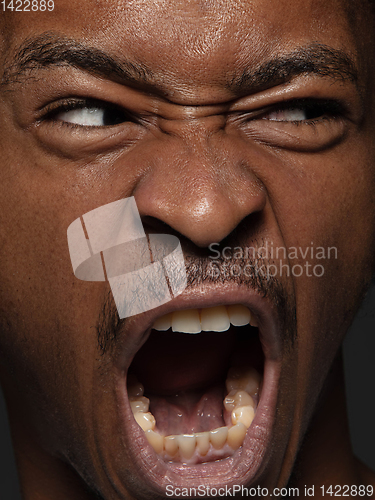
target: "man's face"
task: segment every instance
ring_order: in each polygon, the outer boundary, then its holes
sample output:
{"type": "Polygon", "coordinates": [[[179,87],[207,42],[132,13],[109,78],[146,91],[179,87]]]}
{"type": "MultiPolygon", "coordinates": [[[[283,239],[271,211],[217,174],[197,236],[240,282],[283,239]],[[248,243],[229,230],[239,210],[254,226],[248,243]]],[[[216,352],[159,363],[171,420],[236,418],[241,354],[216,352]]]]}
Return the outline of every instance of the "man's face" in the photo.
{"type": "Polygon", "coordinates": [[[375,179],[373,135],[374,123],[368,34],[358,14],[363,31],[361,39],[340,2],[295,0],[191,1],[74,2],[59,0],[53,12],[2,13],[2,63],[7,68],[0,100],[1,153],[0,288],[3,382],[11,409],[27,431],[27,438],[42,450],[69,463],[92,489],[106,498],[147,498],[165,494],[166,485],[183,486],[238,484],[284,487],[333,359],[374,271],[375,179]],[[71,221],[98,207],[134,195],[146,231],[179,235],[188,266],[189,287],[182,295],[160,308],[117,322],[107,282],[79,282],[72,272],[66,234],[71,221]],[[242,447],[192,463],[179,458],[170,461],[155,453],[132,415],[126,389],[127,373],[132,371],[144,385],[157,423],[165,435],[208,431],[221,426],[225,376],[232,362],[255,367],[264,379],[253,423],[249,428],[242,447]],[[147,341],[154,320],[171,311],[237,304],[248,306],[260,327],[194,335],[153,331],[147,341]],[[207,278],[208,245],[221,242],[230,247],[300,248],[304,254],[268,257],[262,262],[275,264],[279,271],[273,279],[238,277],[223,271],[223,259],[219,259],[220,279],[207,278]],[[280,274],[280,258],[284,264],[304,266],[302,272],[280,274]],[[196,414],[203,399],[211,407],[196,414]]]}

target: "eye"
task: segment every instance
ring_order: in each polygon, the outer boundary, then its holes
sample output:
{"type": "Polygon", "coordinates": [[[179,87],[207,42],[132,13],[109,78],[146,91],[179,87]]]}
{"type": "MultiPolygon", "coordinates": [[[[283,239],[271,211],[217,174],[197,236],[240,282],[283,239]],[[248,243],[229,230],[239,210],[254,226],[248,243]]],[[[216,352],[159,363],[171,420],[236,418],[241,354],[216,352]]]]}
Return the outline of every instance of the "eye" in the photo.
{"type": "Polygon", "coordinates": [[[295,100],[297,101],[288,102],[264,115],[262,118],[271,121],[282,122],[303,123],[301,122],[313,123],[319,120],[331,119],[342,114],[343,110],[339,103],[332,101],[306,100],[295,100]]]}
{"type": "Polygon", "coordinates": [[[309,98],[307,99],[293,99],[260,109],[247,116],[243,122],[242,131],[247,138],[275,147],[296,151],[304,151],[309,152],[320,151],[338,144],[343,139],[350,126],[350,112],[345,103],[334,99],[321,99],[309,98]]]}
{"type": "Polygon", "coordinates": [[[44,119],[56,122],[60,122],[74,126],[89,127],[106,127],[113,126],[129,121],[134,122],[135,120],[129,112],[119,107],[102,101],[71,99],[53,105],[47,109],[44,119]]]}

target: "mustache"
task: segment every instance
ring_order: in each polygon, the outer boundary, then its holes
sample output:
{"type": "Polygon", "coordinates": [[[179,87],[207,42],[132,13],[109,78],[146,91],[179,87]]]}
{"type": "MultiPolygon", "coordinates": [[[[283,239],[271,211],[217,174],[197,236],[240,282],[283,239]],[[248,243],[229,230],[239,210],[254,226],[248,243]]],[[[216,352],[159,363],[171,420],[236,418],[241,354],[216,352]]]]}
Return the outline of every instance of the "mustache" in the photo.
{"type": "MultiPolygon", "coordinates": [[[[201,257],[193,255],[185,255],[185,260],[187,279],[187,285],[186,290],[193,290],[204,285],[221,284],[231,284],[254,291],[271,302],[277,312],[280,326],[282,344],[287,348],[294,345],[297,336],[296,331],[296,302],[293,288],[282,282],[276,276],[267,276],[257,271],[269,263],[263,258],[252,259],[248,258],[234,259],[218,258],[214,261],[207,257],[201,257]],[[252,269],[252,273],[230,273],[229,269],[252,269]]],[[[96,327],[97,335],[98,349],[101,355],[111,352],[115,349],[119,331],[123,328],[128,318],[120,319],[111,291],[106,296],[96,327]]]]}

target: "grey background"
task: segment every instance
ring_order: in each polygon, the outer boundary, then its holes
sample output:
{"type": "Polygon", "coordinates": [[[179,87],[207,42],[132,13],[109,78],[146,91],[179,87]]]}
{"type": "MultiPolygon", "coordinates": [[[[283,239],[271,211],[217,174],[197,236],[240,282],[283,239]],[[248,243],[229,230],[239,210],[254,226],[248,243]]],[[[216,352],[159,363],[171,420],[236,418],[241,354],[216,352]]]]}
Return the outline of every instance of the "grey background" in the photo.
{"type": "MultiPolygon", "coordinates": [[[[362,459],[370,467],[375,470],[375,393],[374,389],[375,381],[375,288],[373,288],[366,299],[344,343],[344,354],[349,413],[353,448],[358,457],[362,459]]],[[[18,488],[17,474],[14,464],[14,457],[11,444],[4,401],[0,393],[0,500],[21,500],[18,488]]]]}

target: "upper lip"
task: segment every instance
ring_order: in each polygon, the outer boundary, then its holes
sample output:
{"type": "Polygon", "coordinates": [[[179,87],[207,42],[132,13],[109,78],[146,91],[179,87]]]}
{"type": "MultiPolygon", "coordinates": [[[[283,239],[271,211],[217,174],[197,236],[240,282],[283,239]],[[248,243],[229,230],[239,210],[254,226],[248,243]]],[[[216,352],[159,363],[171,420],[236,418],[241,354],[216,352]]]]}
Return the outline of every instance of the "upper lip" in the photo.
{"type": "Polygon", "coordinates": [[[269,443],[274,413],[276,408],[277,392],[282,350],[280,328],[277,312],[272,303],[257,292],[246,287],[226,285],[222,286],[215,284],[189,288],[181,295],[168,303],[140,315],[127,319],[120,327],[119,343],[125,346],[119,349],[117,358],[115,362],[120,374],[117,387],[118,405],[128,428],[124,438],[133,457],[134,466],[140,477],[154,492],[165,493],[165,485],[172,484],[181,487],[199,486],[201,476],[211,477],[213,486],[236,484],[256,480],[264,466],[264,457],[269,443]],[[181,464],[167,464],[151,450],[146,454],[145,449],[149,447],[143,432],[133,419],[127,398],[126,383],[126,373],[135,355],[149,336],[154,321],[160,316],[181,309],[210,307],[231,304],[242,304],[248,307],[257,318],[259,325],[259,335],[265,356],[264,379],[261,400],[253,423],[245,439],[244,445],[231,458],[217,462],[201,464],[197,466],[188,466],[181,464]]]}

